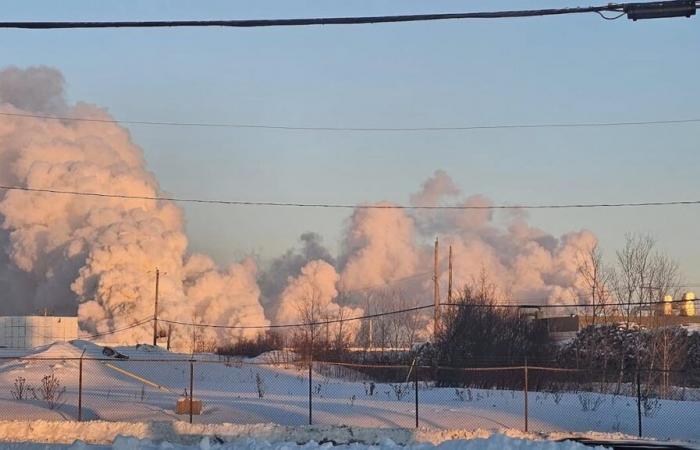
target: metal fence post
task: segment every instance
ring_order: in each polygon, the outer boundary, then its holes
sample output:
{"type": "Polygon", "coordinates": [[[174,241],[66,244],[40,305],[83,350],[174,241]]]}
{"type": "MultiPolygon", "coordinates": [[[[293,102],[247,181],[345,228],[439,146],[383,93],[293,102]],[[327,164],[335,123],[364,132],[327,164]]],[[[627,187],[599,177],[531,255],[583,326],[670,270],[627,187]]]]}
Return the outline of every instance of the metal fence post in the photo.
{"type": "Polygon", "coordinates": [[[190,360],[190,388],[189,409],[189,423],[191,424],[193,421],[193,388],[194,362],[190,360]]]}
{"type": "Polygon", "coordinates": [[[642,422],[641,399],[641,385],[640,372],[638,368],[636,375],[637,393],[637,402],[638,424],[638,436],[642,438],[642,422]]]}
{"type": "Polygon", "coordinates": [[[528,370],[527,359],[525,359],[524,372],[524,428],[525,432],[529,432],[528,401],[528,370]]]}
{"type": "Polygon", "coordinates": [[[82,421],[82,395],[83,373],[83,356],[86,350],[84,350],[80,357],[79,364],[79,368],[78,403],[78,421],[82,421]]]}
{"type": "Polygon", "coordinates": [[[308,405],[309,409],[308,414],[309,412],[309,425],[312,425],[312,368],[313,360],[312,355],[310,352],[309,359],[308,372],[309,386],[308,397],[309,401],[308,405]]]}
{"type": "Polygon", "coordinates": [[[414,359],[414,378],[415,400],[415,427],[418,428],[419,426],[419,396],[418,391],[419,383],[418,370],[418,366],[414,359]]]}

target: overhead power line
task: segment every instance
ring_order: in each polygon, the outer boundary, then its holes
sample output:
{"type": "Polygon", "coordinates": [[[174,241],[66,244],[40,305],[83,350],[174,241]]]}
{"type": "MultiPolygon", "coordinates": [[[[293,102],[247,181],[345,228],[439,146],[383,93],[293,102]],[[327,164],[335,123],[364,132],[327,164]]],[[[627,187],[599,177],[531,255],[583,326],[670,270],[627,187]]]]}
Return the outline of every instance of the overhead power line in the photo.
{"type": "Polygon", "coordinates": [[[184,127],[215,128],[250,129],[289,131],[348,132],[438,132],[461,131],[494,130],[523,129],[574,128],[645,126],[692,124],[700,123],[700,118],[666,119],[658,120],[636,121],[586,122],[521,123],[482,125],[439,126],[390,127],[302,126],[265,124],[228,123],[220,122],[189,122],[106,119],[82,117],[44,115],[38,114],[0,112],[0,116],[76,122],[105,123],[109,124],[155,126],[184,127]]]}
{"type": "Polygon", "coordinates": [[[700,204],[700,200],[649,201],[641,202],[599,203],[534,204],[465,205],[430,205],[370,204],[322,203],[226,200],[175,197],[171,196],[148,196],[77,191],[17,186],[0,185],[0,190],[17,191],[103,198],[108,198],[134,200],[167,201],[182,203],[211,204],[231,206],[287,207],[308,208],[347,209],[382,209],[421,210],[503,210],[526,209],[571,209],[594,208],[645,207],[660,206],[687,206],[700,204]]]}
{"type": "Polygon", "coordinates": [[[305,323],[283,324],[259,325],[236,325],[232,326],[213,324],[205,324],[188,322],[171,320],[159,319],[160,321],[173,324],[209,328],[232,329],[268,329],[291,328],[317,326],[361,320],[417,311],[432,308],[433,304],[418,306],[410,308],[360,316],[356,317],[334,319],[328,320],[309,322],[305,323]]]}
{"type": "Polygon", "coordinates": [[[566,15],[591,13],[600,14],[607,12],[628,14],[631,19],[639,19],[659,17],[688,16],[695,14],[696,2],[687,0],[638,3],[610,3],[605,5],[577,7],[479,12],[397,15],[344,17],[330,17],[275,19],[213,20],[171,20],[137,21],[12,21],[0,22],[0,28],[31,29],[63,29],[130,28],[214,27],[234,27],[238,28],[303,26],[318,25],[344,25],[390,23],[476,19],[500,19],[566,15]]]}
{"type": "Polygon", "coordinates": [[[79,336],[79,339],[92,339],[104,336],[111,335],[132,329],[149,323],[153,321],[153,317],[149,317],[138,321],[132,325],[117,329],[109,331],[83,336],[79,336]]]}
{"type": "MultiPolygon", "coordinates": [[[[432,303],[424,305],[378,313],[359,316],[301,323],[258,325],[226,325],[206,323],[199,323],[161,319],[159,321],[172,324],[203,328],[246,330],[247,329],[279,329],[320,326],[382,317],[419,311],[434,308],[436,304],[432,303]]],[[[441,307],[458,307],[480,309],[521,309],[540,308],[545,309],[560,308],[576,308],[607,307],[628,308],[638,306],[647,306],[685,303],[689,301],[681,299],[668,301],[648,301],[604,303],[593,304],[583,303],[561,304],[537,304],[515,303],[465,303],[461,302],[451,303],[440,303],[441,307]]]]}

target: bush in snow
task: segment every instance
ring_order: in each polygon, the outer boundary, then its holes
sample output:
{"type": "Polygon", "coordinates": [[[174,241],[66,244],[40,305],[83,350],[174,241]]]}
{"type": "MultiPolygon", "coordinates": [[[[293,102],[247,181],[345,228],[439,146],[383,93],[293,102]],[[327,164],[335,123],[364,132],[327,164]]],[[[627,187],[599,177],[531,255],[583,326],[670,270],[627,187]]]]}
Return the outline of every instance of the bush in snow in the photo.
{"type": "Polygon", "coordinates": [[[410,389],[410,388],[409,384],[403,384],[400,383],[396,384],[391,384],[389,385],[392,389],[395,396],[398,401],[400,401],[409,393],[410,389]]]}
{"type": "Polygon", "coordinates": [[[11,390],[12,397],[16,400],[23,400],[28,399],[30,396],[35,397],[34,388],[26,382],[26,378],[22,377],[17,377],[14,382],[14,389],[11,390]]]}
{"type": "Polygon", "coordinates": [[[37,398],[45,401],[50,409],[54,409],[62,405],[62,399],[63,395],[66,391],[66,387],[61,385],[60,380],[52,373],[43,377],[40,385],[37,389],[37,398]]]}
{"type": "Polygon", "coordinates": [[[605,399],[602,395],[595,394],[590,392],[580,392],[577,397],[581,406],[582,411],[586,412],[590,411],[594,412],[604,403],[605,399]]]}
{"type": "Polygon", "coordinates": [[[265,392],[265,384],[263,379],[260,373],[256,373],[255,380],[257,393],[259,398],[264,398],[265,392]]]}
{"type": "Polygon", "coordinates": [[[657,398],[653,398],[644,396],[642,398],[642,407],[643,413],[645,417],[653,417],[661,409],[661,402],[657,398]]]}
{"type": "Polygon", "coordinates": [[[463,402],[464,400],[471,402],[473,399],[472,391],[469,389],[462,389],[456,388],[455,391],[455,395],[458,400],[463,402]]]}

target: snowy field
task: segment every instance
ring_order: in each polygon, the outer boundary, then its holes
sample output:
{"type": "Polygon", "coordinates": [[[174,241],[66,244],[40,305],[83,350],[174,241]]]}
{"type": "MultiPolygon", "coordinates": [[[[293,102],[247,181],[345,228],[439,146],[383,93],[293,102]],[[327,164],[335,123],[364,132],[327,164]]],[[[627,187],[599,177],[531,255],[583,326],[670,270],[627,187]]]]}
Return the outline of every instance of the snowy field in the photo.
{"type": "MultiPolygon", "coordinates": [[[[189,387],[189,363],[180,361],[188,356],[144,347],[140,349],[122,347],[117,349],[133,360],[83,361],[83,420],[119,422],[156,422],[171,423],[189,418],[175,413],[176,403],[189,387]],[[164,360],[158,363],[132,361],[146,358],[164,360]]],[[[253,424],[270,423],[292,426],[308,425],[308,374],[293,367],[271,366],[258,359],[241,364],[196,363],[194,374],[194,397],[203,401],[203,414],[194,416],[194,424],[253,424]]],[[[77,419],[78,361],[60,359],[80,356],[84,348],[86,357],[104,358],[101,347],[80,341],[74,345],[56,344],[37,350],[26,356],[58,359],[50,361],[12,360],[0,361],[0,419],[27,421],[42,419],[52,421],[73,421],[77,419]],[[33,399],[16,400],[12,394],[16,380],[24,377],[28,385],[40,386],[42,377],[53,373],[66,389],[58,407],[51,409],[45,401],[33,399]]],[[[345,425],[352,427],[410,428],[415,426],[414,390],[410,390],[399,400],[390,384],[377,384],[373,395],[368,395],[366,384],[314,374],[313,423],[320,425],[345,425]]],[[[542,393],[529,393],[529,430],[541,432],[597,432],[635,435],[637,431],[636,398],[583,393],[558,395],[542,393]]],[[[420,385],[420,426],[432,429],[496,430],[523,429],[523,392],[473,389],[463,392],[461,400],[452,388],[437,388],[420,385]]],[[[658,401],[650,417],[644,417],[644,435],[653,438],[700,442],[700,401],[658,401]]]]}

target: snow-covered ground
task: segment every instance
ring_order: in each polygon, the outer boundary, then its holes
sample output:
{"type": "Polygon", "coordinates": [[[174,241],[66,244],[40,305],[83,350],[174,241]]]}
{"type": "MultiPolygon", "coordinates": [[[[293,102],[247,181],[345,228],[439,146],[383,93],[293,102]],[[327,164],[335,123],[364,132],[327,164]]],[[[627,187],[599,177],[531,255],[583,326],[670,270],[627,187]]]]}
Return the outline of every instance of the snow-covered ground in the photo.
{"type": "MultiPolygon", "coordinates": [[[[117,348],[132,360],[93,361],[85,360],[83,364],[83,419],[119,422],[153,422],[170,423],[188,418],[175,413],[176,402],[189,388],[189,363],[181,361],[188,355],[170,353],[147,346],[117,348]],[[133,359],[158,359],[162,362],[140,362],[133,359]]],[[[308,424],[308,379],[305,371],[299,371],[292,366],[270,366],[260,359],[225,365],[209,354],[210,363],[196,363],[194,374],[194,396],[204,402],[203,414],[194,417],[195,424],[254,424],[269,423],[294,426],[308,424]]],[[[32,352],[30,356],[59,358],[52,361],[0,360],[0,420],[37,420],[63,421],[77,419],[78,361],[60,358],[79,357],[84,349],[86,357],[104,358],[101,347],[85,342],[73,344],[57,344],[32,352]],[[51,410],[44,401],[35,399],[15,400],[11,393],[15,381],[22,376],[35,388],[41,384],[42,377],[53,373],[66,388],[60,407],[51,410]]],[[[322,376],[316,373],[313,382],[313,423],[321,425],[345,425],[353,427],[412,428],[415,424],[414,392],[410,390],[399,400],[390,384],[377,384],[373,395],[368,395],[363,382],[322,376]]],[[[420,426],[436,429],[497,430],[524,428],[522,392],[473,389],[463,392],[461,400],[452,388],[437,388],[421,385],[419,391],[420,426]]],[[[585,393],[556,395],[543,393],[529,393],[529,429],[542,432],[581,432],[592,431],[635,435],[637,431],[636,398],[585,393]]],[[[644,417],[644,435],[661,439],[700,441],[700,402],[660,400],[649,417],[644,417]]],[[[207,359],[207,355],[198,355],[196,359],[207,359]]]]}
{"type": "Polygon", "coordinates": [[[559,442],[510,438],[503,435],[495,435],[485,438],[478,438],[471,440],[456,440],[446,441],[438,444],[424,443],[398,444],[390,439],[385,439],[379,443],[370,445],[357,442],[342,444],[335,444],[331,442],[320,443],[315,441],[300,443],[292,441],[277,441],[273,442],[253,438],[241,439],[229,442],[223,442],[215,438],[205,437],[195,444],[176,444],[166,441],[155,442],[148,439],[120,436],[108,444],[89,444],[82,441],[77,441],[70,445],[60,444],[16,443],[10,444],[5,448],[21,450],[55,449],[92,450],[102,449],[129,450],[197,449],[204,450],[216,449],[227,450],[318,450],[322,449],[353,450],[431,450],[436,449],[447,450],[585,450],[605,449],[601,446],[591,447],[572,441],[559,442]]]}

